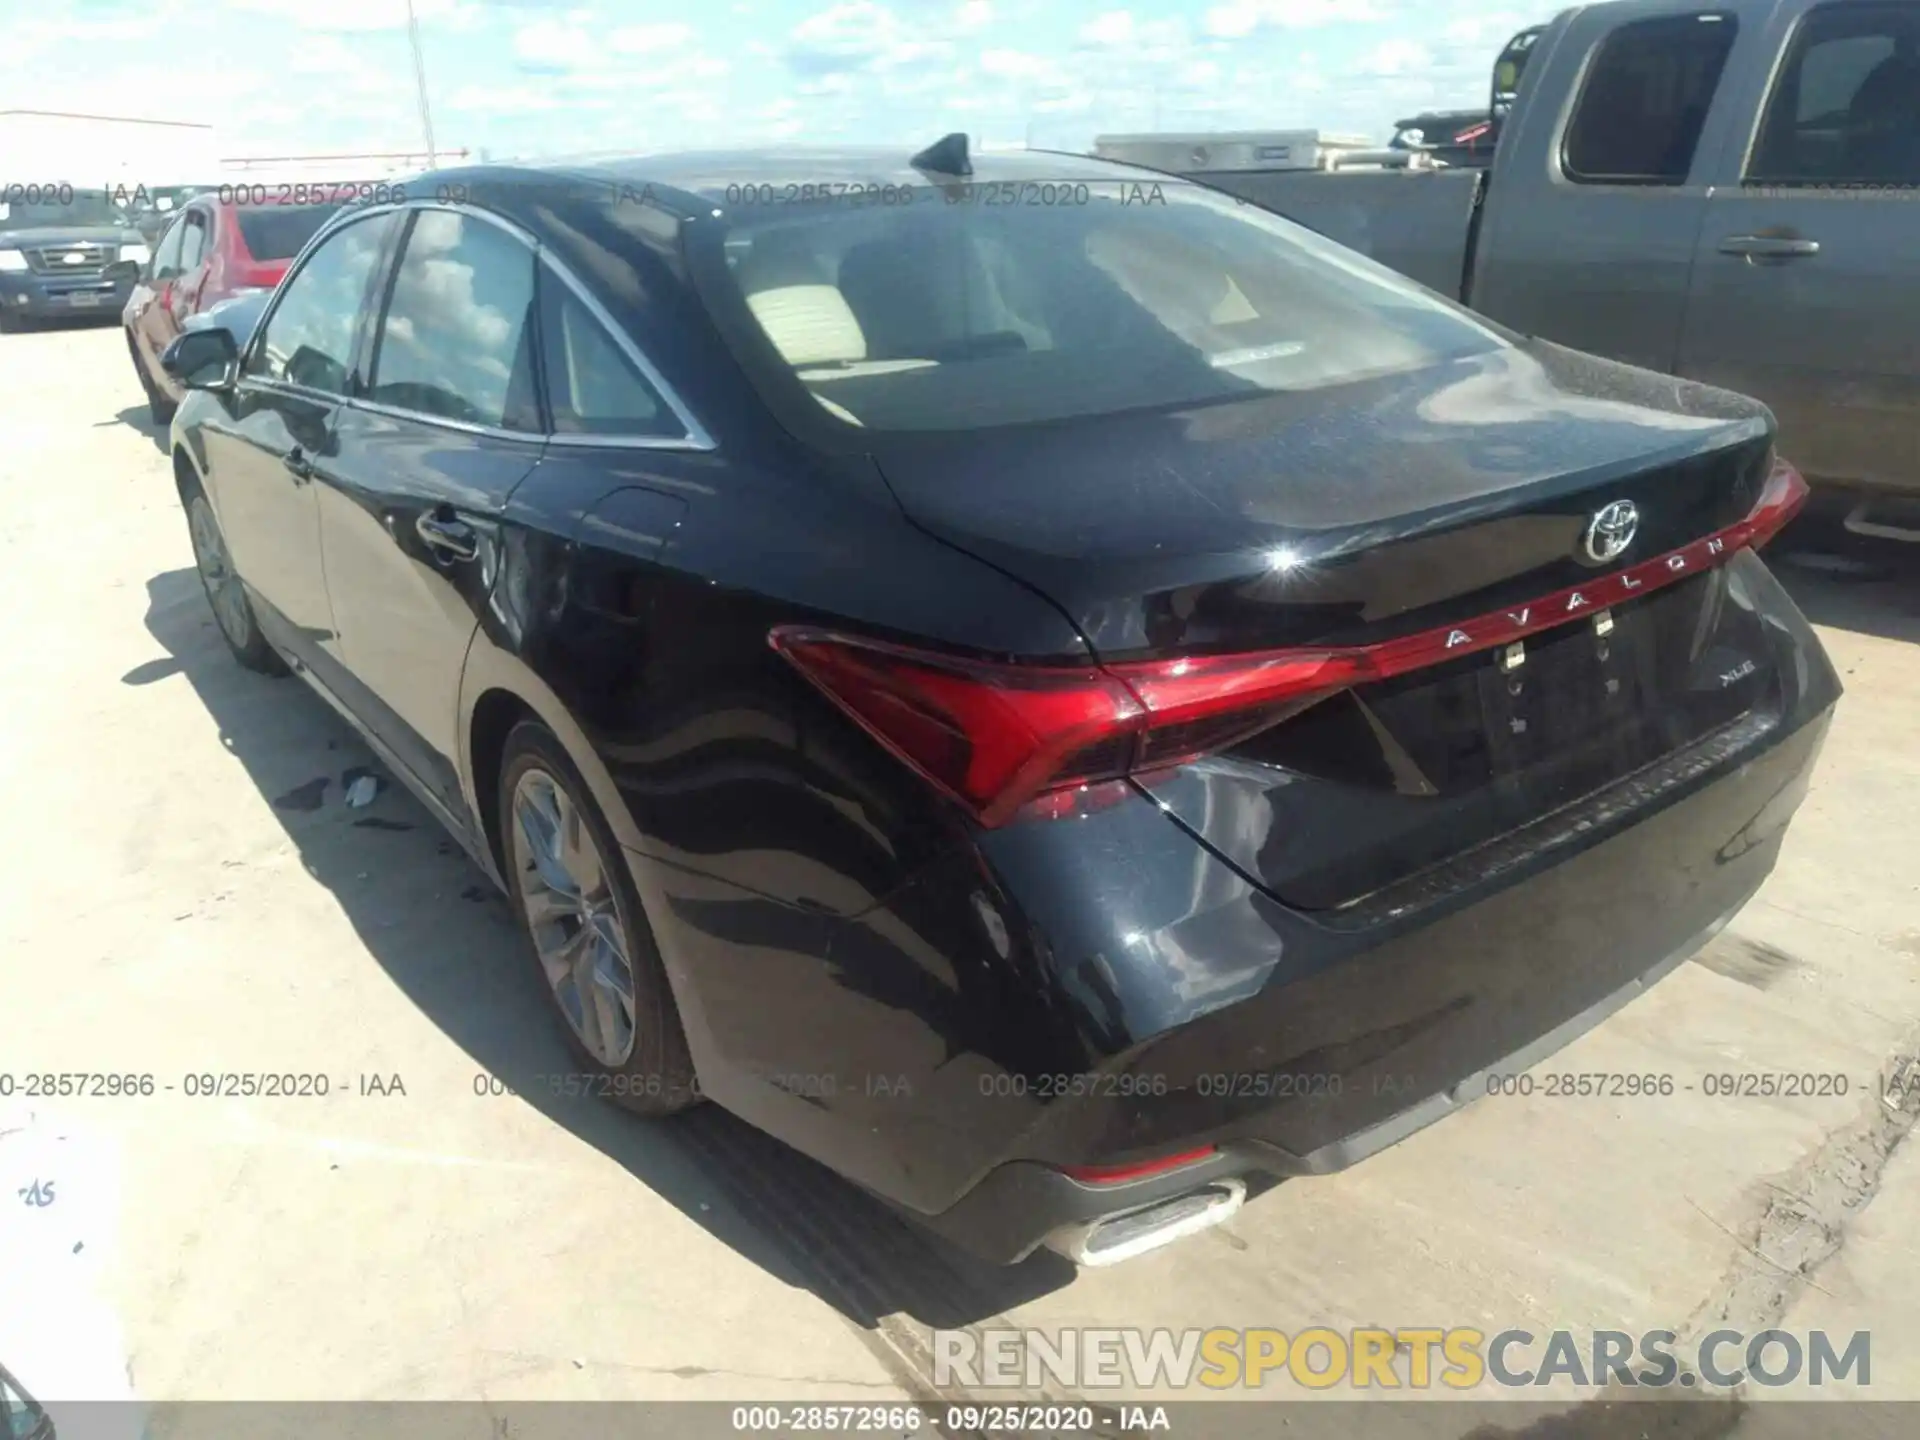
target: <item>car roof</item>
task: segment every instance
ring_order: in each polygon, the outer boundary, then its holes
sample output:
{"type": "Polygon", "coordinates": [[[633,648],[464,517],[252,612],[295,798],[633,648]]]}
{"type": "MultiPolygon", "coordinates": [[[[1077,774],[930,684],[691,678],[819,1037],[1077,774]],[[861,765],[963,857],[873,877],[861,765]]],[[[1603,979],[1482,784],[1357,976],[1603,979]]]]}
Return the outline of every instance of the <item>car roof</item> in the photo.
{"type": "MultiPolygon", "coordinates": [[[[687,219],[725,201],[739,186],[816,187],[827,200],[864,188],[925,185],[950,179],[915,170],[909,162],[919,147],[904,144],[890,147],[785,147],[563,158],[429,172],[403,182],[410,199],[485,187],[487,200],[511,205],[515,189],[531,195],[559,186],[581,185],[583,198],[595,191],[624,197],[644,196],[687,219]]],[[[1170,178],[1158,172],[1067,152],[1017,150],[977,152],[970,157],[974,174],[962,178],[976,185],[1052,182],[1163,182],[1170,178]]]]}

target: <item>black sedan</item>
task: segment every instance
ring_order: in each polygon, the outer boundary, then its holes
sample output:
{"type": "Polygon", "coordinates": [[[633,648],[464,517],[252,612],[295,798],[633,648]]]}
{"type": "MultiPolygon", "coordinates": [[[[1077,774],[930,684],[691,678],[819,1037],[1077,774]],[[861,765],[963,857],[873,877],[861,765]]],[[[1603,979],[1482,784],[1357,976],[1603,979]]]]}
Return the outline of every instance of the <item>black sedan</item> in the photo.
{"type": "Polygon", "coordinates": [[[512,899],[588,1088],[654,1115],[709,1097],[983,1256],[1011,1262],[1043,1243],[1102,1264],[1226,1218],[1254,1182],[1345,1167],[1524,1070],[1685,959],[1741,907],[1770,871],[1841,689],[1815,637],[1756,554],[1805,496],[1757,403],[1515,336],[1288,222],[1207,189],[1088,159],[967,153],[954,139],[926,151],[693,155],[574,168],[466,168],[408,184],[406,201],[345,211],[307,246],[243,344],[215,325],[176,341],[168,361],[193,389],[172,428],[173,465],[212,610],[242,664],[297,673],[352,721],[512,899]]]}

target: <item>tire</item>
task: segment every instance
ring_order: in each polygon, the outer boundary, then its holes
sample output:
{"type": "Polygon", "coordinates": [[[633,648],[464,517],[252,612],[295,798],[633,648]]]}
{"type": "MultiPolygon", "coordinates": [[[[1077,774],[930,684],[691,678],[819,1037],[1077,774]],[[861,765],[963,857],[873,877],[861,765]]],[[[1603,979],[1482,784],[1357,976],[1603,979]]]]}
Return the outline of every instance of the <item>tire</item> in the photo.
{"type": "Polygon", "coordinates": [[[234,571],[219,524],[203,491],[193,484],[182,493],[190,536],[201,581],[218,629],[237,661],[244,667],[263,674],[277,676],[287,674],[286,664],[261,631],[252,605],[238,574],[234,571]]]}
{"type": "Polygon", "coordinates": [[[531,720],[519,723],[506,738],[498,787],[502,863],[510,900],[569,1050],[585,1072],[581,1091],[603,1095],[633,1113],[661,1117],[687,1108],[700,1098],[695,1072],[670,984],[639,898],[612,832],[582,778],[549,727],[531,720]]]}
{"type": "Polygon", "coordinates": [[[131,357],[147,401],[150,419],[157,427],[169,426],[177,410],[177,403],[168,397],[153,378],[141,357],[135,342],[129,336],[128,343],[131,357]]]}

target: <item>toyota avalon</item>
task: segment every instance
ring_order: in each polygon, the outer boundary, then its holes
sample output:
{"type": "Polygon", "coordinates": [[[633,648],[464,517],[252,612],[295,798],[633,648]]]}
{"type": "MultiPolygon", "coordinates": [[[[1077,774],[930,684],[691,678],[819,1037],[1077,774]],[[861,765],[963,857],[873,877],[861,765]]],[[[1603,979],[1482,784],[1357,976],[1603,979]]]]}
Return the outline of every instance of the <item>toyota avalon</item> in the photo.
{"type": "Polygon", "coordinates": [[[547,168],[471,167],[409,183],[405,202],[349,208],[308,243],[244,340],[213,324],[174,341],[166,361],[189,389],[171,431],[174,472],[213,615],[241,664],[299,675],[349,719],[508,896],[584,1089],[650,1115],[716,1101],[981,1256],[1010,1263],[1043,1244],[1103,1264],[1221,1221],[1272,1178],[1334,1171],[1396,1141],[1550,1053],[1686,959],[1762,885],[1807,782],[1841,686],[1813,634],[1758,555],[1806,494],[1759,403],[1514,335],[1297,226],[1210,190],[1106,162],[1027,154],[972,157],[954,136],[927,151],[711,154],[547,168]]]}

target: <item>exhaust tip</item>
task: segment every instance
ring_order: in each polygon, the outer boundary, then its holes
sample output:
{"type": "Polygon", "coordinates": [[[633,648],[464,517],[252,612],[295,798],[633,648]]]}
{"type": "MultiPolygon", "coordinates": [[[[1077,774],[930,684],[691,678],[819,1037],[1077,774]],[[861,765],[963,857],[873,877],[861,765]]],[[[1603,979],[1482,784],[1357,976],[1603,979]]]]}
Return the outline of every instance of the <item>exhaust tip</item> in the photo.
{"type": "Polygon", "coordinates": [[[1046,1246],[1082,1267],[1098,1267],[1119,1263],[1225,1222],[1238,1212],[1247,1197],[1244,1180],[1232,1177],[1215,1180],[1163,1201],[1061,1228],[1047,1239],[1046,1246]]]}

